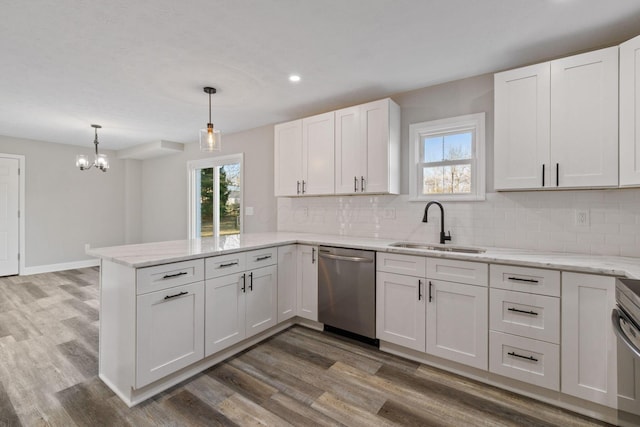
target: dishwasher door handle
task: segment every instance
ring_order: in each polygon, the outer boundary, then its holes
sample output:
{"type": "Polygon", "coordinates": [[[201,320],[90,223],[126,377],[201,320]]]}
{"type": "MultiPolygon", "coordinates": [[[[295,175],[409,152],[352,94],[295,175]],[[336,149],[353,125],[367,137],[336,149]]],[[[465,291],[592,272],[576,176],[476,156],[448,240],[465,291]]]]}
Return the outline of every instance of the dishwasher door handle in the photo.
{"type": "Polygon", "coordinates": [[[340,260],[352,262],[373,262],[373,258],[372,258],[349,256],[336,255],[319,251],[319,257],[337,260],[340,260]]]}

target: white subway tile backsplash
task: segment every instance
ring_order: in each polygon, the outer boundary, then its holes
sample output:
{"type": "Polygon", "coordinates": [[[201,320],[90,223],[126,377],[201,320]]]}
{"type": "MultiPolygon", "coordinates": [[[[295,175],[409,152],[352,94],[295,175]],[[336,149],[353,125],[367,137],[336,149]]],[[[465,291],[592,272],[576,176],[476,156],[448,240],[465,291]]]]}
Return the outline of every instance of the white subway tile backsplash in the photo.
{"type": "MultiPolygon", "coordinates": [[[[578,253],[640,257],[640,189],[555,191],[488,193],[485,202],[443,202],[445,209],[445,231],[451,231],[453,244],[515,248],[578,253]],[[575,224],[576,210],[589,210],[589,224],[581,226],[575,224]]],[[[428,223],[422,222],[426,202],[410,202],[407,195],[382,195],[378,196],[358,196],[278,198],[278,231],[312,232],[362,237],[371,237],[432,243],[439,243],[440,211],[435,205],[429,210],[428,223]]]]}

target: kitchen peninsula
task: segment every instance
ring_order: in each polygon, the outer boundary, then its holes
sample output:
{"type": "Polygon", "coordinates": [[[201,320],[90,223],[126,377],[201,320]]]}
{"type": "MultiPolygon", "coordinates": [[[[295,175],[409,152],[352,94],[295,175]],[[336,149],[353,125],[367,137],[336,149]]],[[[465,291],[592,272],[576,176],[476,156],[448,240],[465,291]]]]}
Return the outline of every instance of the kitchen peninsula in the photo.
{"type": "Polygon", "coordinates": [[[588,332],[596,354],[604,354],[605,361],[591,370],[615,371],[615,339],[608,322],[616,275],[640,279],[640,265],[635,258],[609,257],[485,247],[482,253],[443,252],[437,244],[430,250],[391,246],[396,241],[344,236],[272,232],[90,249],[87,253],[101,259],[100,315],[100,378],[131,407],[264,339],[296,323],[320,329],[313,294],[315,275],[300,276],[305,258],[296,255],[296,250],[325,245],[377,251],[377,332],[381,349],[602,419],[612,419],[617,384],[608,384],[600,395],[588,394],[580,384],[586,380],[570,367],[576,363],[570,351],[560,352],[560,347],[572,350],[583,332],[571,316],[584,301],[577,302],[575,293],[585,284],[596,290],[593,316],[605,316],[602,326],[588,332]],[[473,290],[473,307],[481,313],[471,325],[440,325],[452,315],[437,308],[454,288],[457,295],[468,295],[462,291],[473,290]],[[525,321],[517,328],[508,329],[518,320],[502,318],[502,305],[516,303],[508,316],[542,308],[535,322],[525,321]],[[468,337],[460,336],[460,342],[439,343],[439,328],[449,329],[454,340],[458,331],[474,330],[474,349],[455,347],[467,345],[468,337]],[[414,323],[421,326],[416,339],[407,343],[403,316],[411,316],[413,311],[422,318],[414,323]],[[392,297],[403,304],[398,308],[384,298],[404,281],[419,288],[404,302],[405,287],[392,297]],[[524,362],[508,364],[503,359],[516,353],[524,362]],[[428,282],[429,302],[419,295],[428,282]],[[424,312],[428,325],[437,325],[438,330],[425,329],[424,312]]]}

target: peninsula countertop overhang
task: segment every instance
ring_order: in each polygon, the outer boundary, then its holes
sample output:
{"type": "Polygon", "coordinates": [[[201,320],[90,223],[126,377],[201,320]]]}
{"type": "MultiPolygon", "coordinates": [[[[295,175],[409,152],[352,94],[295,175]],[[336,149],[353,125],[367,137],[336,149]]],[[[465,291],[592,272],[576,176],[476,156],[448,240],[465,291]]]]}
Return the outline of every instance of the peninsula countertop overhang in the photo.
{"type": "Polygon", "coordinates": [[[269,233],[249,233],[238,235],[158,242],[88,249],[86,254],[133,268],[140,268],[237,252],[291,244],[323,245],[345,247],[383,252],[434,257],[499,264],[513,265],[616,276],[624,276],[640,280],[640,258],[535,251],[522,249],[483,247],[486,252],[474,254],[394,247],[388,246],[399,240],[304,233],[278,232],[269,233]]]}

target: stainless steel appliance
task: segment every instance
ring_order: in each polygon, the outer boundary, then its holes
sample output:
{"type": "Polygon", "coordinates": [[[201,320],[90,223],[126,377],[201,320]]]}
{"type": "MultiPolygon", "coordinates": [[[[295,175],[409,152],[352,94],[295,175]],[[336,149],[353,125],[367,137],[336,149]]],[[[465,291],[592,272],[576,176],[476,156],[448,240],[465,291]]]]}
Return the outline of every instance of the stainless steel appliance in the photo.
{"type": "Polygon", "coordinates": [[[617,305],[612,311],[612,323],[614,331],[619,338],[617,352],[618,380],[618,426],[640,426],[640,405],[638,401],[637,377],[636,371],[640,370],[640,280],[618,279],[616,283],[616,301],[617,305]]]}
{"type": "Polygon", "coordinates": [[[320,246],[318,251],[319,255],[318,278],[318,320],[325,325],[375,340],[375,252],[362,250],[320,246]]]}

